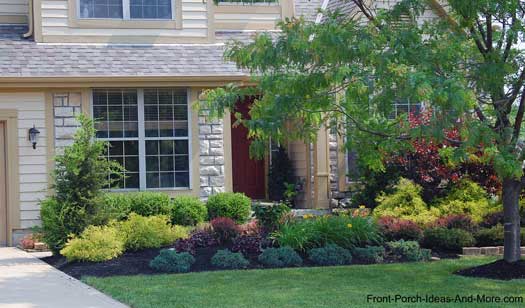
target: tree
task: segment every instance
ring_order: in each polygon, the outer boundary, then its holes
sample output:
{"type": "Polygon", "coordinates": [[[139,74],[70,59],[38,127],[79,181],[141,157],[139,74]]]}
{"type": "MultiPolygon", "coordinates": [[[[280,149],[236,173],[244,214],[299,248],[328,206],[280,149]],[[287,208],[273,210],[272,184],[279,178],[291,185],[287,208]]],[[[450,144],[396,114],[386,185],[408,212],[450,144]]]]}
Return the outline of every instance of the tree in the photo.
{"type": "Polygon", "coordinates": [[[520,257],[518,201],[524,182],[523,166],[525,155],[521,135],[525,106],[524,83],[525,79],[524,52],[518,47],[524,34],[525,2],[517,0],[483,0],[475,1],[449,0],[448,17],[422,23],[418,18],[428,6],[428,0],[403,0],[391,10],[374,12],[364,0],[350,0],[360,11],[361,20],[336,13],[327,15],[323,23],[317,24],[298,19],[288,20],[280,24],[281,33],[273,37],[269,34],[259,34],[253,42],[245,44],[238,42],[231,44],[226,51],[226,58],[235,62],[240,68],[250,71],[256,83],[254,87],[242,87],[234,84],[208,91],[205,105],[216,115],[221,115],[224,109],[233,107],[239,95],[265,94],[255,101],[250,119],[239,120],[249,129],[254,139],[253,152],[263,152],[269,136],[278,141],[286,137],[314,139],[316,130],[327,123],[340,133],[348,135],[346,147],[358,152],[358,157],[373,169],[384,169],[383,158],[389,152],[411,148],[411,141],[421,137],[439,143],[446,141],[457,146],[440,150],[442,158],[458,162],[465,161],[471,153],[482,153],[480,159],[491,164],[501,180],[505,225],[505,245],[504,260],[515,263],[520,257]],[[395,100],[423,102],[433,110],[428,125],[415,127],[406,125],[406,116],[390,117],[395,100]],[[457,130],[461,138],[457,140],[447,136],[446,131],[457,130]],[[285,129],[288,121],[295,121],[291,131],[285,129]]]}

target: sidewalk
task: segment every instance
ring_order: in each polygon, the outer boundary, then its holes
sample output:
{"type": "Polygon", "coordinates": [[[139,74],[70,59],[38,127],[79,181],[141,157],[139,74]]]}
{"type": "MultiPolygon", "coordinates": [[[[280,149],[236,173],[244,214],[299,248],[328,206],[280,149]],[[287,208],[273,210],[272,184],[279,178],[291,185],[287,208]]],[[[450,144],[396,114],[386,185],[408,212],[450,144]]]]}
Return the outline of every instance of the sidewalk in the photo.
{"type": "Polygon", "coordinates": [[[0,308],[112,308],[125,308],[128,307],[114,300],[98,291],[63,273],[35,257],[25,252],[15,248],[0,248],[0,308]]]}

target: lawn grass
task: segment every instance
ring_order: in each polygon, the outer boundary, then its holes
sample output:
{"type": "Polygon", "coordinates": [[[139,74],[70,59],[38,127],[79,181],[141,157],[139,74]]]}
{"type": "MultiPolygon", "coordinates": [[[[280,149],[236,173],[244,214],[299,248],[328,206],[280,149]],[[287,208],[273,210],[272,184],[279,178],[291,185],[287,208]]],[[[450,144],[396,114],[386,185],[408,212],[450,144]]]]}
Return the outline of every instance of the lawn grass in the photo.
{"type": "Polygon", "coordinates": [[[401,303],[379,304],[367,303],[367,295],[385,296],[398,294],[411,296],[428,294],[438,296],[474,295],[507,296],[511,295],[525,297],[525,280],[501,281],[460,277],[451,273],[459,269],[495,261],[493,258],[467,258],[459,260],[446,260],[428,263],[414,263],[291,269],[205,272],[184,274],[99,278],[87,277],[82,280],[120,301],[136,308],[195,307],[382,307],[525,307],[524,303],[514,305],[491,303],[405,304],[401,303]]]}

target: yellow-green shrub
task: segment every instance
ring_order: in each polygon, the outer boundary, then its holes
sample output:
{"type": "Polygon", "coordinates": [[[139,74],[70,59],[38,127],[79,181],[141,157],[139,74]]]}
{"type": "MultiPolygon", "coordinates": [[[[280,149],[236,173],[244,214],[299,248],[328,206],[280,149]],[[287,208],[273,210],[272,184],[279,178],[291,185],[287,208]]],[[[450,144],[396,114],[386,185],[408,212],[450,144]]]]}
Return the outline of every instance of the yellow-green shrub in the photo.
{"type": "Polygon", "coordinates": [[[135,250],[150,248],[157,248],[168,245],[181,238],[185,238],[189,236],[189,229],[181,226],[172,226],[170,223],[170,217],[162,215],[146,217],[131,213],[128,220],[118,223],[117,222],[118,229],[122,236],[125,244],[126,249],[135,250]]]}
{"type": "Polygon", "coordinates": [[[67,258],[68,261],[85,261],[100,262],[110,260],[119,256],[124,252],[124,243],[116,228],[112,226],[88,226],[81,234],[80,236],[70,239],[60,253],[67,258]]]}
{"type": "Polygon", "coordinates": [[[387,216],[411,220],[419,224],[426,224],[434,220],[439,217],[430,211],[427,205],[422,198],[421,195],[422,187],[407,179],[401,178],[397,185],[396,184],[394,193],[390,194],[382,193],[376,200],[379,205],[374,209],[373,214],[376,218],[387,216]]]}

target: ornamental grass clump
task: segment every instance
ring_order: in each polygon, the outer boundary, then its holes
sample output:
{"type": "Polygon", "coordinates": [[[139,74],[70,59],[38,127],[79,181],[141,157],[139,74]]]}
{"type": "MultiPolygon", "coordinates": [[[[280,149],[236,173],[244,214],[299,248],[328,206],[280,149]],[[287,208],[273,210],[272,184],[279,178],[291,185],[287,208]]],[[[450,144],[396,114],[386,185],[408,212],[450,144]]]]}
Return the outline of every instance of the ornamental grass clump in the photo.
{"type": "Polygon", "coordinates": [[[343,248],[333,244],[329,244],[324,247],[311,249],[308,253],[309,259],[316,264],[326,266],[344,265],[352,263],[352,256],[349,250],[343,248]]]}
{"type": "Polygon", "coordinates": [[[382,242],[382,238],[375,222],[369,217],[329,216],[324,216],[320,217],[293,221],[284,225],[272,235],[281,246],[287,246],[299,251],[305,252],[311,249],[325,246],[329,244],[334,244],[347,249],[351,249],[355,247],[377,244],[382,242]]]}

